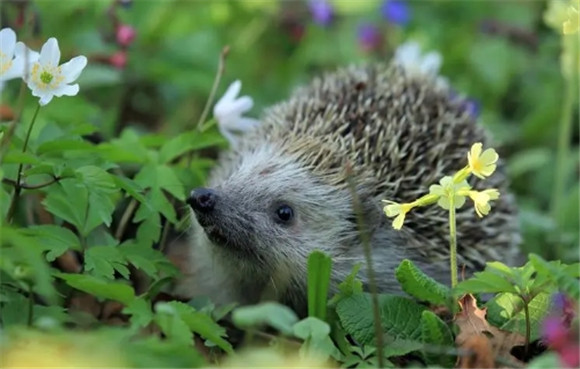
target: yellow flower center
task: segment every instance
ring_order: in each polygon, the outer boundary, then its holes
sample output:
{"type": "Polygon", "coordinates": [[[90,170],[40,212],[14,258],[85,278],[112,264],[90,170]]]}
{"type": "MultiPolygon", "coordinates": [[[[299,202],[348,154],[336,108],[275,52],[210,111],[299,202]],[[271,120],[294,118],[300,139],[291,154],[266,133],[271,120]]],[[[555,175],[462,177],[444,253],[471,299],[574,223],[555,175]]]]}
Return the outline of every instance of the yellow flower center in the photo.
{"type": "Polygon", "coordinates": [[[43,71],[40,76],[40,80],[45,84],[50,84],[54,77],[52,74],[46,71],[43,71]]]}
{"type": "Polygon", "coordinates": [[[3,75],[6,71],[10,69],[12,65],[12,59],[8,59],[7,55],[0,51],[0,75],[3,75]]]}
{"type": "Polygon", "coordinates": [[[43,90],[48,88],[52,89],[56,88],[64,81],[64,77],[61,72],[61,67],[44,66],[40,65],[37,61],[32,67],[30,75],[32,80],[39,88],[43,90]]]}

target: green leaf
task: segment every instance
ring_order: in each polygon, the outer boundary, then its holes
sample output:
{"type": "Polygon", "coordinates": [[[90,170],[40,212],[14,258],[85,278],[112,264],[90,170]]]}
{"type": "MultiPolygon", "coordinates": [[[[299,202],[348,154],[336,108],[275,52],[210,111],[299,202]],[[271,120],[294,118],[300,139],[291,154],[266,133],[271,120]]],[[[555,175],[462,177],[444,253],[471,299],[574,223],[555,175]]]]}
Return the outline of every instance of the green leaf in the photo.
{"type": "Polygon", "coordinates": [[[324,321],[326,317],[327,304],[332,262],[330,257],[319,251],[314,251],[309,255],[307,264],[308,270],[308,315],[324,321]]]}
{"type": "Polygon", "coordinates": [[[134,181],[126,177],[114,175],[113,178],[115,185],[124,190],[131,196],[138,201],[143,204],[147,205],[145,197],[142,193],[144,192],[143,188],[134,181]]]}
{"type": "Polygon", "coordinates": [[[160,327],[162,332],[171,340],[184,345],[193,346],[193,334],[188,326],[176,311],[172,308],[167,306],[167,303],[158,303],[156,306],[156,313],[154,317],[155,323],[160,327]]]}
{"type": "Polygon", "coordinates": [[[243,329],[246,329],[264,325],[268,325],[287,335],[293,335],[293,326],[298,320],[297,316],[289,307],[273,302],[267,302],[256,305],[240,307],[234,310],[232,314],[232,319],[235,325],[243,329]]]}
{"type": "Polygon", "coordinates": [[[161,165],[157,167],[157,171],[158,183],[159,187],[165,190],[171,194],[179,200],[184,201],[185,199],[185,191],[183,185],[171,167],[161,165]]]}
{"type": "Polygon", "coordinates": [[[537,272],[544,275],[555,283],[561,291],[569,295],[572,299],[577,300],[580,298],[580,285],[577,278],[573,277],[577,272],[570,272],[570,270],[567,266],[563,265],[558,261],[554,262],[548,262],[539,256],[534,254],[530,254],[529,258],[537,272]]]}
{"type": "Polygon", "coordinates": [[[2,162],[4,164],[30,164],[34,165],[36,164],[40,164],[41,161],[34,155],[30,153],[24,153],[20,151],[8,151],[4,156],[2,162]]]}
{"type": "MultiPolygon", "coordinates": [[[[451,332],[448,326],[434,313],[428,310],[423,310],[421,317],[421,337],[423,342],[434,346],[438,348],[449,347],[454,347],[454,340],[451,332]]],[[[428,350],[423,353],[429,365],[436,365],[444,367],[452,367],[455,362],[454,356],[431,353],[428,350]]]]}
{"type": "Polygon", "coordinates": [[[300,347],[300,355],[303,357],[315,357],[325,360],[332,357],[339,361],[340,353],[334,344],[329,335],[331,331],[329,326],[326,322],[314,317],[309,317],[296,323],[293,327],[293,331],[295,336],[304,340],[304,344],[300,347]]]}
{"type": "Polygon", "coordinates": [[[504,277],[486,269],[485,271],[475,273],[473,277],[467,280],[461,282],[456,286],[455,291],[463,293],[503,293],[501,292],[518,293],[513,283],[508,280],[504,277]]]}
{"type": "Polygon", "coordinates": [[[19,293],[11,291],[3,291],[4,296],[6,296],[5,301],[3,301],[0,311],[0,319],[3,328],[15,325],[27,325],[28,314],[25,312],[28,312],[30,302],[27,297],[19,293]]]}
{"type": "Polygon", "coordinates": [[[353,267],[351,271],[344,281],[339,284],[338,288],[339,292],[332,297],[328,304],[334,306],[340,299],[348,297],[354,294],[362,293],[362,282],[358,279],[356,277],[361,267],[361,263],[356,263],[353,267]]]}
{"type": "Polygon", "coordinates": [[[13,229],[9,225],[3,224],[1,230],[1,246],[0,269],[4,271],[13,278],[19,281],[23,285],[32,285],[34,292],[40,295],[49,303],[55,305],[59,303],[59,298],[53,284],[53,280],[50,268],[43,254],[46,250],[45,246],[41,244],[37,238],[26,234],[23,229],[13,229]]]}
{"type": "Polygon", "coordinates": [[[165,164],[182,155],[189,151],[202,149],[220,144],[224,141],[222,137],[211,131],[201,132],[196,129],[191,131],[183,133],[165,143],[161,148],[159,154],[159,162],[165,164]]]}
{"type": "Polygon", "coordinates": [[[233,353],[233,348],[223,337],[227,336],[225,329],[219,325],[207,314],[197,311],[192,307],[180,302],[174,301],[168,303],[177,309],[183,319],[192,331],[198,334],[205,339],[209,340],[228,353],[233,353]]]}
{"type": "Polygon", "coordinates": [[[119,272],[125,279],[129,279],[129,271],[127,267],[127,261],[124,255],[120,251],[118,247],[112,246],[96,246],[88,249],[85,253],[85,271],[90,272],[93,276],[102,277],[113,280],[115,271],[119,272]]]}
{"type": "MultiPolygon", "coordinates": [[[[525,336],[526,328],[526,324],[524,308],[524,304],[521,298],[513,294],[503,293],[495,296],[484,305],[487,307],[487,319],[489,323],[503,330],[513,332],[518,332],[525,336]]],[[[545,317],[549,314],[551,306],[551,298],[552,292],[547,291],[537,295],[529,302],[528,307],[530,315],[531,333],[531,339],[534,340],[541,336],[541,325],[545,317]]]]}
{"type": "Polygon", "coordinates": [[[65,151],[71,151],[75,150],[88,151],[94,150],[97,148],[95,146],[87,141],[83,140],[79,137],[80,138],[75,140],[69,139],[60,139],[46,142],[40,145],[37,150],[37,154],[41,155],[44,154],[55,153],[53,152],[61,153],[65,151]]]}
{"type": "Polygon", "coordinates": [[[23,233],[34,236],[38,239],[43,248],[49,252],[46,255],[47,261],[51,262],[70,249],[75,250],[81,250],[80,240],[78,238],[73,232],[66,228],[54,225],[38,225],[34,226],[30,226],[26,229],[23,230],[23,233]]]}
{"type": "Polygon", "coordinates": [[[448,287],[436,281],[425,274],[409,260],[405,258],[396,269],[395,274],[403,290],[410,295],[420,300],[428,302],[432,304],[440,305],[444,305],[448,303],[451,293],[448,287]]]}
{"type": "MultiPolygon", "coordinates": [[[[125,242],[119,246],[118,250],[124,257],[128,261],[138,269],[143,271],[152,278],[157,279],[160,277],[160,270],[167,271],[176,270],[173,264],[159,251],[152,248],[152,247],[142,243],[137,243],[132,241],[125,242]]],[[[176,275],[176,273],[171,273],[172,275],[176,275]]]]}
{"type": "MultiPolygon", "coordinates": [[[[392,339],[404,339],[415,340],[420,338],[421,334],[420,320],[422,311],[426,308],[410,299],[394,295],[379,295],[379,305],[381,322],[384,333],[392,339]]],[[[359,344],[372,344],[375,339],[375,333],[371,295],[367,293],[355,294],[347,298],[342,299],[337,303],[336,310],[342,325],[347,333],[351,334],[355,338],[359,344]]]]}
{"type": "Polygon", "coordinates": [[[122,311],[123,313],[131,316],[130,320],[132,327],[146,327],[153,320],[154,316],[151,307],[150,302],[142,298],[136,298],[128,304],[122,311]]]}
{"type": "Polygon", "coordinates": [[[129,285],[113,281],[106,281],[90,275],[80,274],[54,273],[54,275],[59,278],[64,280],[68,285],[74,288],[88,293],[102,299],[109,299],[117,301],[127,305],[131,303],[135,298],[135,294],[133,288],[129,285]]]}

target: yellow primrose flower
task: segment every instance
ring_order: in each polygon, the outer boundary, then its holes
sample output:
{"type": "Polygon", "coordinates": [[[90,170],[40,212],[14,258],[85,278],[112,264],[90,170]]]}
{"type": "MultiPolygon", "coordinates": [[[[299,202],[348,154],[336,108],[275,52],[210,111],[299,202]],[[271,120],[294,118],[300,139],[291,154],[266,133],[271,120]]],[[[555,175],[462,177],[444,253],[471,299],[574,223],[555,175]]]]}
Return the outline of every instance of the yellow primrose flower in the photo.
{"type": "Polygon", "coordinates": [[[393,221],[392,225],[394,229],[399,230],[401,229],[406,215],[415,205],[414,203],[408,203],[400,204],[392,201],[384,200],[382,201],[389,204],[384,207],[384,211],[387,217],[397,217],[393,221]]]}
{"type": "Polygon", "coordinates": [[[491,207],[489,203],[490,200],[497,200],[499,197],[499,191],[496,189],[488,189],[483,191],[478,191],[472,190],[466,191],[466,195],[468,195],[474,203],[474,207],[476,212],[479,217],[482,217],[489,214],[491,207]]]}
{"type": "Polygon", "coordinates": [[[440,181],[440,185],[433,185],[429,187],[430,194],[439,196],[438,205],[444,209],[449,210],[450,206],[450,198],[453,198],[454,208],[460,208],[465,202],[465,195],[460,193],[470,189],[470,187],[466,180],[464,180],[459,183],[455,183],[452,177],[448,176],[444,176],[440,181]]]}
{"type": "Polygon", "coordinates": [[[580,5],[576,0],[576,4],[572,4],[568,6],[567,13],[567,20],[563,22],[563,34],[567,35],[574,34],[578,32],[580,28],[579,17],[580,17],[579,10],[580,5]]]}
{"type": "Polygon", "coordinates": [[[482,152],[482,143],[475,143],[471,148],[470,152],[468,152],[468,159],[469,167],[472,173],[479,178],[483,179],[490,176],[495,171],[496,167],[496,163],[499,157],[497,153],[494,149],[490,148],[482,152]]]}

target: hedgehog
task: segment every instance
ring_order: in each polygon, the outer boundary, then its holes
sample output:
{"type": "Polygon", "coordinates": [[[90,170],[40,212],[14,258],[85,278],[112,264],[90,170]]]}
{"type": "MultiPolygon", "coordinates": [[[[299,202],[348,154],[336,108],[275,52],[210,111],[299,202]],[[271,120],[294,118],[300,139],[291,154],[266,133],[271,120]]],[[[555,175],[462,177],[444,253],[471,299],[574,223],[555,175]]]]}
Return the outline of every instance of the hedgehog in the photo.
{"type": "MultiPolygon", "coordinates": [[[[434,79],[410,72],[395,62],[344,67],[316,78],[308,85],[297,89],[289,99],[266,109],[262,115],[260,126],[242,136],[236,146],[221,154],[217,164],[210,174],[207,187],[193,190],[188,200],[192,213],[190,265],[187,278],[180,288],[189,296],[207,296],[215,304],[238,303],[244,305],[271,299],[291,307],[300,315],[306,314],[307,258],[312,251],[319,250],[332,257],[331,294],[357,263],[363,264],[358,276],[368,288],[368,277],[357,214],[361,214],[372,252],[372,260],[378,291],[382,293],[403,293],[393,273],[403,259],[410,259],[427,274],[442,283],[449,284],[448,216],[445,210],[435,206],[416,209],[408,215],[403,230],[394,230],[382,210],[383,199],[407,203],[427,193],[429,185],[465,166],[467,151],[475,141],[490,146],[489,136],[466,110],[464,103],[434,79]]],[[[495,187],[502,193],[489,216],[479,219],[467,205],[457,211],[458,263],[467,274],[481,269],[486,261],[499,260],[512,265],[517,259],[520,239],[514,198],[509,192],[503,163],[499,162],[497,172],[483,183],[475,177],[470,183],[476,189],[495,187]]]]}

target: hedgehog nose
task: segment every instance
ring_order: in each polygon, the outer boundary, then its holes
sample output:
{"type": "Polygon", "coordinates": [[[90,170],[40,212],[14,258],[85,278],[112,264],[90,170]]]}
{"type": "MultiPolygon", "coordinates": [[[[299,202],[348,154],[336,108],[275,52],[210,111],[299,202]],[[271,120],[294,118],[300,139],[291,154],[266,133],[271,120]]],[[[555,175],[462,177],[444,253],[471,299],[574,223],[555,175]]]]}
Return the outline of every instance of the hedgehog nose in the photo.
{"type": "Polygon", "coordinates": [[[203,213],[207,213],[211,212],[214,208],[216,203],[217,197],[216,193],[213,190],[204,188],[198,188],[191,191],[189,198],[187,199],[187,203],[191,206],[194,211],[203,213]]]}

